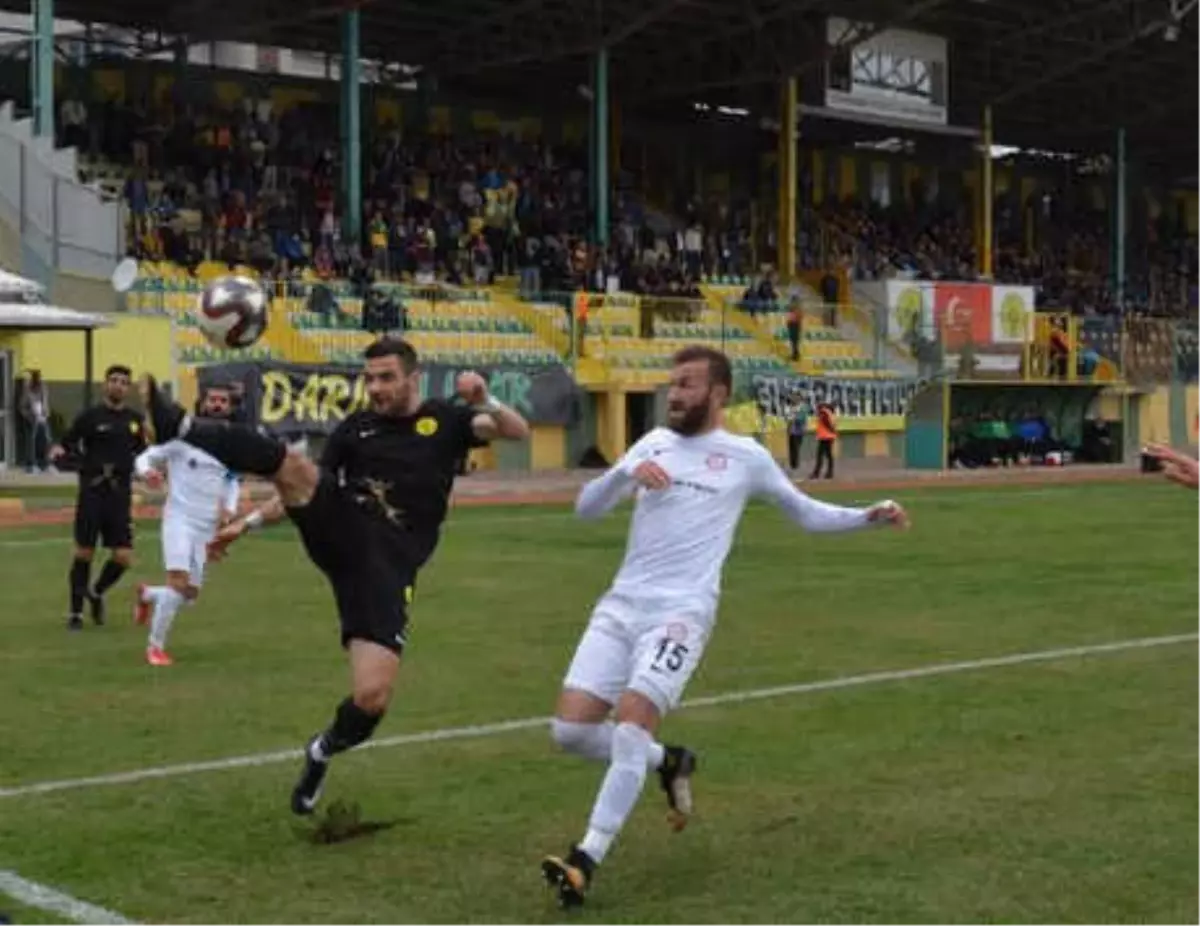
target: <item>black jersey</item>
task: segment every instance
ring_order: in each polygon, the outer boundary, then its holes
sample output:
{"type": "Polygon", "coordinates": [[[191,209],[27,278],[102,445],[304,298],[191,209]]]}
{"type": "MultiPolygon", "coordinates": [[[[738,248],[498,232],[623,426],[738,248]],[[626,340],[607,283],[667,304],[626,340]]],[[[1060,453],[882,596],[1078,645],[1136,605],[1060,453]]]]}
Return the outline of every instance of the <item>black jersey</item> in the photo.
{"type": "Polygon", "coordinates": [[[87,485],[107,480],[128,486],[132,477],[135,459],[147,445],[144,419],[141,413],[125,407],[116,408],[104,403],[82,410],[61,440],[62,447],[79,457],[80,484],[87,485]]]}
{"type": "Polygon", "coordinates": [[[426,399],[412,416],[384,416],[368,410],[352,414],[330,435],[320,463],[359,504],[375,510],[395,531],[392,539],[410,552],[418,566],[425,561],[436,545],[440,527],[446,516],[453,483],[461,461],[471,448],[485,445],[475,435],[471,424],[477,413],[469,407],[440,399],[426,399]]]}

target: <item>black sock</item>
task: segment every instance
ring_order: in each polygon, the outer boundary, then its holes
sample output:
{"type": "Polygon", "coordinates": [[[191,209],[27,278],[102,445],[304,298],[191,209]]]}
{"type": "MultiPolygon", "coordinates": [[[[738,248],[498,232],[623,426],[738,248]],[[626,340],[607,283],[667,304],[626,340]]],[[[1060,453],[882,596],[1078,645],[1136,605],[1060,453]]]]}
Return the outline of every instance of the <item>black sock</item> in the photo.
{"type": "Polygon", "coordinates": [[[327,758],[350,749],[369,739],[382,718],[382,714],[371,714],[363,710],[355,704],[352,698],[348,697],[338,707],[333,724],[321,737],[321,748],[327,758]]]}
{"type": "Polygon", "coordinates": [[[97,596],[102,596],[118,581],[125,572],[127,567],[110,558],[103,566],[101,572],[93,589],[93,593],[97,596]]]}
{"type": "Polygon", "coordinates": [[[89,560],[74,559],[69,573],[70,601],[70,615],[77,615],[81,613],[89,582],[91,564],[89,560]]]}
{"type": "Polygon", "coordinates": [[[186,442],[208,453],[235,472],[270,477],[278,471],[286,454],[285,444],[245,424],[192,418],[182,438],[186,442]]]}

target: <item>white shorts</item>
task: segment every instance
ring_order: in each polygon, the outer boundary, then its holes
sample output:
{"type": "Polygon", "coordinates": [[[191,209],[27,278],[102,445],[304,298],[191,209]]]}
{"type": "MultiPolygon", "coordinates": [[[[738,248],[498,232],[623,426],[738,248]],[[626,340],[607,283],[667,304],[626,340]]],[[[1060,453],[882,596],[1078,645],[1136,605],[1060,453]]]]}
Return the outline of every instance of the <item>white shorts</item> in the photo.
{"type": "Polygon", "coordinates": [[[598,602],[564,679],[563,688],[584,691],[614,705],[624,690],[631,690],[648,697],[664,715],[679,704],[686,684],[699,665],[711,632],[713,615],[692,605],[682,608],[666,599],[634,598],[609,592],[598,602]]]}
{"type": "Polygon", "coordinates": [[[199,589],[203,582],[207,555],[207,546],[216,532],[210,528],[167,518],[162,525],[162,546],[164,567],[169,572],[176,571],[188,573],[190,585],[199,589]]]}

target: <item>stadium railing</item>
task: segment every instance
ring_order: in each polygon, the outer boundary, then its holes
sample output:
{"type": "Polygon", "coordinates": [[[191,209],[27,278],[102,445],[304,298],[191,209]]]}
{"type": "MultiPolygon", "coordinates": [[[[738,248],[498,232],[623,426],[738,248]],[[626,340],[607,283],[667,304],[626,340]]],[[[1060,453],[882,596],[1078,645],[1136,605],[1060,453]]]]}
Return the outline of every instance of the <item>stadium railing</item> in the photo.
{"type": "Polygon", "coordinates": [[[305,363],[358,362],[363,348],[380,333],[403,331],[421,355],[447,363],[478,365],[510,364],[531,365],[562,363],[565,358],[534,320],[524,318],[512,306],[485,289],[444,285],[375,284],[367,287],[348,281],[265,281],[272,296],[268,332],[252,351],[225,351],[211,347],[195,330],[197,302],[203,285],[197,279],[152,277],[140,280],[125,298],[129,310],[168,314],[180,325],[178,360],[187,364],[269,358],[305,363]]]}

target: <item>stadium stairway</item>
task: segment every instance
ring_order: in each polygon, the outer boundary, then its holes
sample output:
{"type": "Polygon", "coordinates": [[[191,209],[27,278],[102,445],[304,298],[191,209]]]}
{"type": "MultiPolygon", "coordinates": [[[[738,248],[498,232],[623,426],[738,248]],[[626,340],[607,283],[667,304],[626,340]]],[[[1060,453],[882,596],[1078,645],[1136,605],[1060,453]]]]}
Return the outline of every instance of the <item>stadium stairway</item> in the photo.
{"type": "Polygon", "coordinates": [[[797,362],[791,361],[787,327],[787,310],[781,307],[774,311],[750,314],[740,307],[743,288],[718,285],[710,285],[704,289],[711,306],[718,306],[729,325],[742,328],[791,371],[808,375],[829,375],[852,378],[872,376],[894,371],[894,365],[888,362],[885,369],[875,362],[872,351],[855,336],[845,330],[846,319],[842,318],[838,327],[825,326],[822,317],[823,304],[812,291],[800,284],[801,309],[803,313],[801,359],[797,362]]]}

